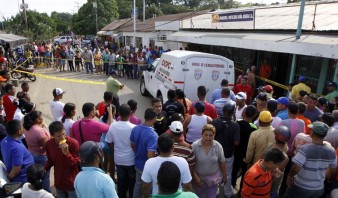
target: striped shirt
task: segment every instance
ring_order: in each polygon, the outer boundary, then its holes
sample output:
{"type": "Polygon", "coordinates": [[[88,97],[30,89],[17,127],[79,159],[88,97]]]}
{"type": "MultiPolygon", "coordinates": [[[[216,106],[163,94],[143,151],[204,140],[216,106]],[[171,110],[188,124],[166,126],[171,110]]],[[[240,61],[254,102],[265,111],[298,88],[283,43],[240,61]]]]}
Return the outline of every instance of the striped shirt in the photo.
{"type": "Polygon", "coordinates": [[[174,148],[173,155],[175,156],[185,158],[188,163],[189,167],[194,166],[196,162],[194,153],[192,149],[188,147],[179,145],[178,143],[174,143],[174,148]]]}
{"type": "Polygon", "coordinates": [[[302,168],[300,170],[295,177],[295,185],[301,188],[308,190],[320,190],[324,188],[325,172],[327,168],[334,168],[337,166],[336,155],[335,151],[332,146],[325,143],[323,144],[315,144],[312,143],[301,146],[296,156],[291,160],[298,166],[302,168]]]}
{"type": "Polygon", "coordinates": [[[241,192],[241,196],[244,198],[249,198],[247,197],[254,198],[269,198],[270,196],[270,192],[272,184],[272,178],[273,176],[271,171],[266,172],[261,168],[259,164],[262,160],[259,160],[247,171],[244,177],[243,187],[241,192]]]}

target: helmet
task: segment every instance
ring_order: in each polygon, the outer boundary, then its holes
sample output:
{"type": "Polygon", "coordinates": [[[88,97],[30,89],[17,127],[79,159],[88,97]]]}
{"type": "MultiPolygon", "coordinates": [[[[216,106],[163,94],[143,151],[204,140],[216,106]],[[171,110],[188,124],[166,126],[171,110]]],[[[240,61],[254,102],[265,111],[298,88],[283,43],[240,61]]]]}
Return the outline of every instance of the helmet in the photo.
{"type": "Polygon", "coordinates": [[[284,142],[285,143],[289,141],[291,137],[291,132],[288,127],[284,126],[280,126],[274,130],[275,135],[275,139],[281,142],[284,142]]]}
{"type": "Polygon", "coordinates": [[[86,141],[88,142],[84,142],[80,147],[79,152],[79,156],[81,160],[81,163],[84,165],[91,163],[94,161],[95,157],[98,153],[100,149],[100,145],[98,143],[91,141],[86,141]]]}
{"type": "Polygon", "coordinates": [[[235,102],[231,101],[227,101],[229,102],[226,102],[222,109],[223,114],[226,115],[232,115],[234,114],[236,105],[235,102]]]}

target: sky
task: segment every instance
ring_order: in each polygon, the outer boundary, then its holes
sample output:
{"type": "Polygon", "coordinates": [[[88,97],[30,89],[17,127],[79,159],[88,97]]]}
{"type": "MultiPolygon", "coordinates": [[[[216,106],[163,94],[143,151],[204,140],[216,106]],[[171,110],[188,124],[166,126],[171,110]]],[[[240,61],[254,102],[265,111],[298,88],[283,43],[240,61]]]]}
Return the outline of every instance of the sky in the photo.
{"type": "MultiPolygon", "coordinates": [[[[85,2],[86,4],[87,0],[24,0],[27,5],[28,3],[28,9],[35,10],[39,12],[44,12],[50,15],[50,13],[54,11],[59,12],[61,12],[76,13],[79,7],[81,7],[85,2]]],[[[22,0],[0,0],[0,21],[2,21],[4,17],[6,18],[10,18],[11,16],[15,16],[19,11],[19,5],[22,4],[22,0]]],[[[285,0],[236,0],[244,4],[247,3],[262,3],[269,4],[277,2],[284,3],[287,1],[285,0]]]]}

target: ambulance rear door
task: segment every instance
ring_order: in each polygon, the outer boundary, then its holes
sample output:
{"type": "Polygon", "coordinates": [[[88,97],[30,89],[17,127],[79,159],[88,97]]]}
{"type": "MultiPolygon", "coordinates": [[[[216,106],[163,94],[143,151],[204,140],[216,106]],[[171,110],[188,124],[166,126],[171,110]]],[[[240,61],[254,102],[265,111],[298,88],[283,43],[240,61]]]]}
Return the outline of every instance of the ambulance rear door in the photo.
{"type": "Polygon", "coordinates": [[[198,99],[197,94],[197,88],[202,85],[206,87],[207,93],[206,99],[209,100],[210,97],[213,90],[220,87],[221,80],[228,78],[230,73],[229,68],[229,62],[231,63],[232,61],[227,61],[228,59],[215,55],[216,57],[209,56],[205,57],[196,55],[198,56],[191,57],[186,60],[186,69],[185,78],[184,91],[186,95],[190,100],[194,101],[198,99]]]}

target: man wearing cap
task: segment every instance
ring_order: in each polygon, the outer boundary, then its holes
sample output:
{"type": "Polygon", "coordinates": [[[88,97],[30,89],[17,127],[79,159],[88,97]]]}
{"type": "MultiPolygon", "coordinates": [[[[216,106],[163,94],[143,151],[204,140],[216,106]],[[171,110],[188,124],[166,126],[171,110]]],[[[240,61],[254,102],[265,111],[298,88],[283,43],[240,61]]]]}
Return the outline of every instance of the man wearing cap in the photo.
{"type": "Polygon", "coordinates": [[[311,88],[305,84],[306,78],[303,76],[299,76],[298,81],[299,83],[298,84],[293,86],[291,92],[292,97],[294,101],[299,102],[301,102],[298,100],[299,96],[299,91],[303,90],[307,92],[307,93],[311,93],[311,88]]]}
{"type": "Polygon", "coordinates": [[[273,96],[272,94],[273,92],[273,87],[270,85],[265,85],[263,88],[264,91],[267,95],[269,100],[274,97],[273,96]]]}
{"type": "Polygon", "coordinates": [[[251,100],[251,99],[253,96],[253,91],[252,87],[248,84],[248,78],[249,77],[246,76],[242,77],[241,82],[241,83],[236,85],[233,90],[235,94],[240,93],[238,92],[243,92],[247,94],[247,96],[246,103],[248,104],[251,100]]]}
{"type": "Polygon", "coordinates": [[[188,163],[191,174],[192,175],[194,174],[195,156],[193,151],[191,145],[185,142],[181,137],[183,134],[183,124],[179,121],[173,121],[169,127],[171,135],[172,135],[174,142],[174,147],[173,154],[174,156],[183,157],[188,163]]]}
{"type": "Polygon", "coordinates": [[[329,145],[323,142],[324,139],[327,134],[329,127],[325,123],[321,122],[315,122],[309,126],[311,129],[310,135],[312,139],[312,143],[307,144],[302,146],[292,160],[294,164],[291,169],[289,175],[288,173],[287,182],[288,188],[285,195],[286,198],[294,198],[302,197],[306,198],[315,197],[321,197],[324,193],[324,182],[325,178],[330,179],[334,176],[336,165],[337,167],[336,155],[335,150],[329,145]]]}
{"type": "Polygon", "coordinates": [[[59,88],[55,88],[52,93],[53,93],[53,100],[50,101],[50,107],[52,115],[55,121],[59,120],[57,119],[63,116],[63,109],[65,104],[59,101],[63,98],[63,94],[66,92],[59,88]]]}
{"type": "Polygon", "coordinates": [[[334,98],[338,96],[337,85],[338,84],[334,82],[330,82],[327,85],[327,89],[328,93],[325,97],[330,103],[334,98]]]}
{"type": "Polygon", "coordinates": [[[103,159],[103,154],[98,143],[92,141],[88,141],[81,145],[79,152],[79,156],[81,160],[82,168],[82,172],[81,170],[75,179],[74,186],[78,197],[90,197],[111,198],[118,198],[115,188],[115,184],[111,177],[104,172],[101,168],[103,159]]]}
{"type": "Polygon", "coordinates": [[[289,100],[285,97],[280,97],[279,99],[278,97],[277,104],[277,108],[278,112],[277,116],[283,120],[285,120],[289,118],[288,112],[288,108],[289,100]]]}
{"type": "MultiPolygon", "coordinates": [[[[211,104],[213,104],[215,100],[217,100],[221,98],[221,93],[223,88],[227,88],[228,86],[228,80],[224,79],[221,82],[221,88],[215,89],[212,93],[210,101],[211,104]]],[[[235,100],[235,95],[231,89],[230,93],[230,97],[234,102],[235,100]]]]}
{"type": "Polygon", "coordinates": [[[117,76],[117,72],[114,70],[110,72],[110,76],[108,78],[106,82],[106,91],[114,93],[113,94],[113,96],[118,97],[118,93],[120,89],[121,90],[124,86],[123,84],[119,82],[116,78],[117,76]]]}
{"type": "Polygon", "coordinates": [[[226,197],[231,197],[233,194],[233,188],[231,184],[232,179],[232,171],[234,159],[234,147],[239,145],[240,137],[240,127],[238,123],[233,120],[233,116],[235,109],[235,103],[228,103],[223,106],[222,110],[224,114],[218,118],[214,119],[211,124],[215,127],[216,131],[215,140],[222,145],[225,159],[227,183],[224,186],[224,192],[226,197]]]}
{"type": "Polygon", "coordinates": [[[259,115],[259,126],[257,130],[251,133],[249,140],[245,161],[248,165],[252,165],[256,163],[261,157],[269,144],[275,143],[275,138],[274,129],[271,125],[272,120],[272,116],[270,112],[268,111],[262,111],[259,115]]]}
{"type": "Polygon", "coordinates": [[[166,161],[170,161],[176,164],[180,170],[181,174],[180,184],[182,184],[182,187],[179,187],[185,191],[192,191],[191,181],[192,177],[190,173],[188,163],[184,158],[175,156],[173,154],[174,142],[170,134],[163,133],[158,139],[157,145],[159,152],[159,156],[155,157],[156,158],[151,158],[146,161],[142,175],[143,187],[143,197],[148,198],[150,194],[154,195],[158,193],[157,178],[158,171],[162,163],[166,161]],[[152,186],[152,194],[150,190],[152,186]]]}
{"type": "Polygon", "coordinates": [[[235,116],[236,120],[238,120],[242,119],[242,113],[243,111],[247,106],[245,102],[245,101],[247,97],[245,93],[244,92],[240,92],[238,93],[237,93],[235,97],[236,99],[236,109],[235,116]]]}

